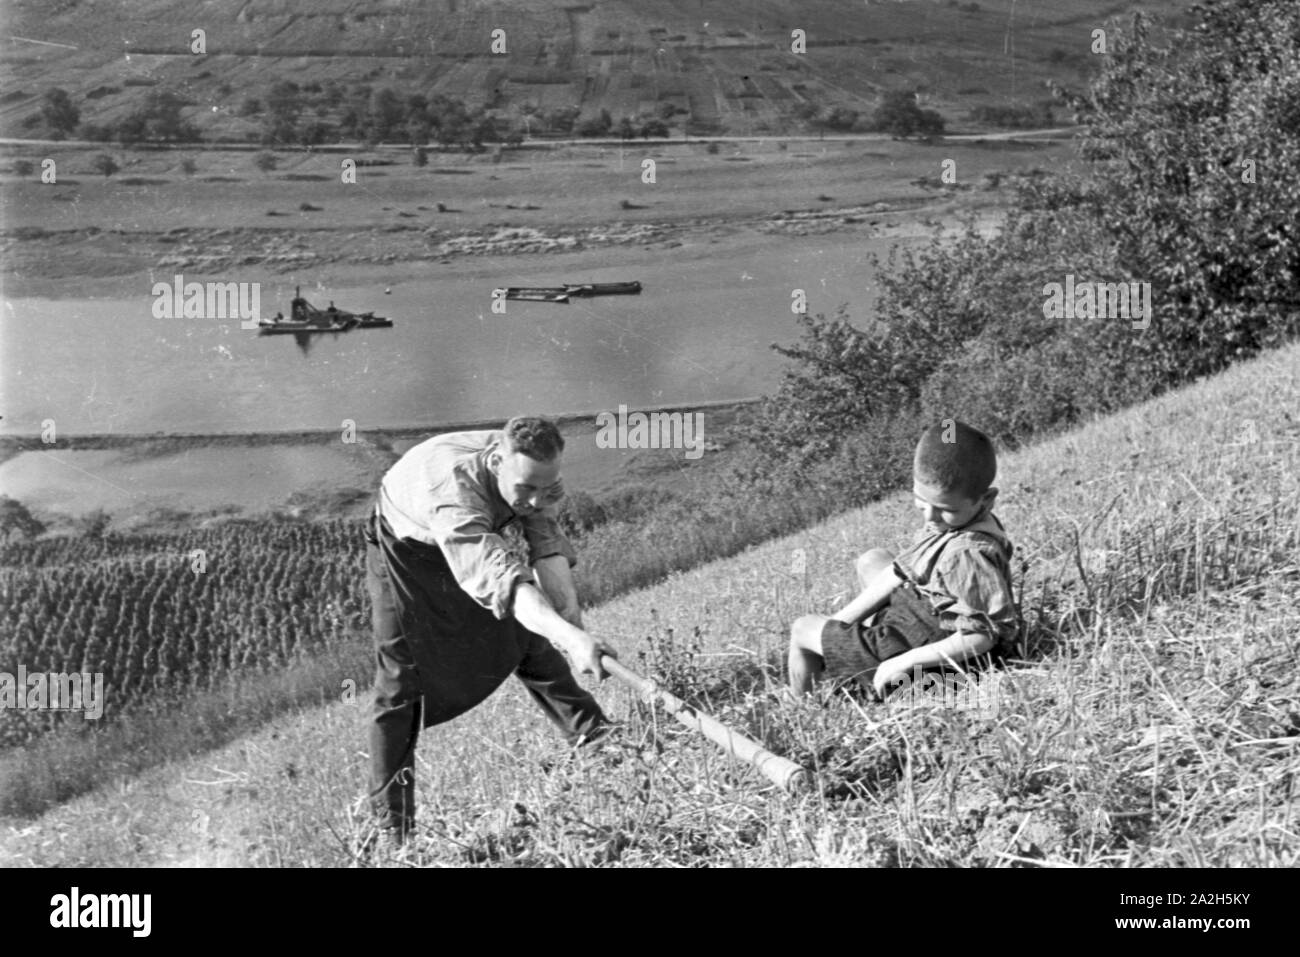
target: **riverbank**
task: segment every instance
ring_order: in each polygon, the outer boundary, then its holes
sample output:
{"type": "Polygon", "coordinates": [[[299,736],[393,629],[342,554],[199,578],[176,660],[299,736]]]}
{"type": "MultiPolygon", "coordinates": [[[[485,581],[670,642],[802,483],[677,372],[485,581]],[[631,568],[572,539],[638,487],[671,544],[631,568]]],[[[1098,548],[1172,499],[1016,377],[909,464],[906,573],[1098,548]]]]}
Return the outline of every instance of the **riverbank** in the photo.
{"type": "MultiPolygon", "coordinates": [[[[0,491],[20,501],[55,533],[78,530],[84,517],[101,510],[113,516],[112,529],[123,532],[162,531],[261,514],[301,518],[355,518],[364,515],[379,478],[407,449],[431,436],[447,432],[501,427],[499,419],[373,429],[346,436],[337,429],[237,434],[110,434],[61,436],[52,447],[36,437],[0,436],[0,491]]],[[[565,476],[568,489],[600,497],[636,485],[683,488],[724,466],[738,418],[752,402],[743,400],[660,407],[656,411],[671,415],[693,415],[701,427],[698,453],[689,448],[610,448],[600,437],[599,411],[573,412],[555,415],[566,441],[565,476]]]]}

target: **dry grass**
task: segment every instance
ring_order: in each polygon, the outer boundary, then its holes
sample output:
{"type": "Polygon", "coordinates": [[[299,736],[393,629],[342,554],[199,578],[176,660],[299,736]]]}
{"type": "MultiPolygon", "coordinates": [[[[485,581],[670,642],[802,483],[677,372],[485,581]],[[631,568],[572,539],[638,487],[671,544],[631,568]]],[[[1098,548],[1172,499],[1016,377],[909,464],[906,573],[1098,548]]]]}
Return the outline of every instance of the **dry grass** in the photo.
{"type": "MultiPolygon", "coordinates": [[[[886,865],[973,866],[1295,866],[1299,842],[1292,785],[1300,760],[1295,596],[1300,575],[1300,426],[1287,410],[1300,408],[1300,350],[1291,348],[1003,459],[999,510],[1023,557],[1022,601],[1029,620],[1023,657],[999,672],[994,709],[867,703],[841,696],[785,707],[775,693],[786,627],[805,610],[823,610],[848,593],[852,557],[869,545],[899,546],[915,522],[906,497],[895,497],[591,610],[587,624],[619,641],[630,664],[657,671],[720,718],[815,770],[818,787],[799,799],[778,796],[762,779],[616,688],[601,691],[609,712],[627,721],[624,746],[614,754],[569,755],[519,688],[511,686],[465,718],[425,733],[416,766],[422,832],[406,850],[379,862],[411,866],[515,865],[724,866],[886,865]]],[[[340,864],[362,829],[356,813],[365,773],[365,696],[290,716],[222,751],[148,773],[9,829],[0,864],[340,864]]]]}

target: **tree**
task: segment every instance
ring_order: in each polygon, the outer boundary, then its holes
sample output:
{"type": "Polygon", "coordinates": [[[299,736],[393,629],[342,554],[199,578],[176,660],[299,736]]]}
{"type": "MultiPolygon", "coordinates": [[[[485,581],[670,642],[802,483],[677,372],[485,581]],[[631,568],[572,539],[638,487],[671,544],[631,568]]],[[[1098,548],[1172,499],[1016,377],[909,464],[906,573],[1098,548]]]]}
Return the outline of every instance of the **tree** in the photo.
{"type": "Polygon", "coordinates": [[[83,121],[78,126],[76,134],[79,139],[101,142],[107,141],[113,138],[113,130],[109,126],[83,121]]]}
{"type": "Polygon", "coordinates": [[[41,114],[54,139],[61,139],[73,132],[76,128],[80,118],[79,112],[66,91],[60,88],[52,88],[45,93],[41,107],[41,114]]]}
{"type": "Polygon", "coordinates": [[[545,121],[547,128],[558,134],[569,134],[573,132],[577,118],[580,113],[580,108],[571,106],[553,109],[546,114],[545,121]]]}
{"type": "Polygon", "coordinates": [[[12,539],[25,540],[39,535],[45,531],[45,525],[35,518],[21,502],[6,495],[0,493],[0,542],[8,542],[12,539]]]}
{"type": "Polygon", "coordinates": [[[84,537],[98,539],[105,538],[109,526],[112,520],[112,515],[105,510],[100,508],[92,511],[83,516],[80,521],[81,533],[84,537]]]}
{"type": "Polygon", "coordinates": [[[298,127],[298,119],[301,113],[300,88],[292,81],[281,80],[273,84],[267,96],[265,114],[263,118],[260,142],[266,146],[279,145],[285,146],[299,141],[298,127]]]}
{"type": "Polygon", "coordinates": [[[578,125],[576,131],[579,136],[588,137],[602,137],[608,135],[613,125],[612,118],[607,109],[602,109],[597,117],[592,117],[578,125]]]}
{"type": "Polygon", "coordinates": [[[147,138],[155,140],[193,140],[198,138],[198,132],[194,126],[183,119],[182,110],[186,103],[179,95],[167,90],[149,92],[141,113],[145,121],[147,138]]]}
{"type": "Polygon", "coordinates": [[[331,126],[320,120],[314,120],[303,125],[298,136],[298,140],[301,145],[309,147],[326,142],[332,132],[331,126]]]}
{"type": "Polygon", "coordinates": [[[20,177],[25,177],[30,175],[34,170],[34,163],[25,159],[18,159],[13,162],[12,167],[14,174],[20,177]]]}
{"type": "Polygon", "coordinates": [[[915,135],[928,136],[942,134],[944,127],[944,120],[935,110],[924,110],[917,104],[915,94],[904,90],[887,91],[875,114],[875,125],[882,131],[901,137],[915,135]]]}
{"type": "MultiPolygon", "coordinates": [[[[805,340],[781,352],[800,363],[768,406],[760,438],[770,446],[825,458],[854,424],[919,409],[928,422],[954,412],[1003,440],[1118,408],[1300,335],[1300,229],[1300,185],[1291,175],[1268,177],[1261,172],[1300,169],[1300,62],[1295,59],[1294,38],[1300,34],[1300,7],[1289,0],[1218,0],[1195,8],[1191,29],[1167,31],[1158,44],[1149,40],[1146,17],[1134,17],[1131,30],[1109,30],[1101,74],[1086,93],[1065,99],[1085,125],[1081,173],[1019,179],[1013,210],[992,237],[971,227],[965,235],[892,255],[887,266],[868,258],[881,285],[873,321],[854,327],[845,317],[801,319],[805,340]],[[1050,314],[1043,301],[1047,283],[1065,283],[1067,276],[1115,288],[1149,284],[1149,314],[1050,314]]],[[[899,117],[912,113],[900,97],[889,98],[899,117]]]]}
{"type": "Polygon", "coordinates": [[[632,121],[629,117],[623,116],[619,122],[618,127],[618,134],[621,139],[626,140],[632,139],[637,135],[637,131],[632,121]]]}
{"type": "Polygon", "coordinates": [[[421,146],[429,141],[431,125],[423,112],[418,115],[414,115],[406,122],[406,129],[409,141],[412,146],[421,146]]]}
{"type": "Polygon", "coordinates": [[[119,166],[110,155],[101,153],[95,156],[92,160],[92,165],[95,170],[107,178],[115,174],[119,170],[119,166]]]}
{"type": "Polygon", "coordinates": [[[268,152],[260,152],[254,159],[254,164],[259,171],[266,172],[270,172],[276,169],[278,165],[278,159],[274,153],[268,152]]]}
{"type": "Polygon", "coordinates": [[[1300,183],[1292,173],[1300,167],[1300,66],[1294,54],[1300,31],[1300,7],[1289,0],[1240,0],[1199,4],[1190,15],[1193,26],[1170,40],[1152,41],[1148,18],[1136,14],[1129,30],[1110,43],[1101,76],[1082,97],[1066,98],[1087,130],[1080,151],[1092,164],[1092,176],[1053,197],[1081,208],[1106,231],[1128,276],[1151,283],[1154,309],[1150,330],[1129,344],[1143,353],[1150,374],[1168,383],[1202,375],[1286,340],[1300,329],[1300,183]]]}
{"type": "Polygon", "coordinates": [[[115,129],[115,136],[122,144],[128,146],[142,142],[147,138],[148,131],[147,117],[140,111],[135,111],[122,118],[115,129]]]}
{"type": "Polygon", "coordinates": [[[445,147],[454,145],[461,142],[465,138],[467,127],[464,119],[456,115],[445,116],[437,129],[436,137],[440,145],[445,147]]]}
{"type": "Polygon", "coordinates": [[[401,128],[407,113],[405,106],[396,92],[389,88],[383,87],[373,93],[370,100],[367,122],[368,126],[368,137],[376,142],[392,138],[401,128]]]}
{"type": "Polygon", "coordinates": [[[640,133],[644,139],[648,139],[652,137],[667,138],[670,134],[670,130],[667,124],[658,119],[651,119],[644,123],[641,128],[640,133]]]}
{"type": "Polygon", "coordinates": [[[858,121],[858,111],[842,106],[830,109],[821,120],[821,124],[829,129],[837,131],[850,131],[858,121]]]}
{"type": "Polygon", "coordinates": [[[481,114],[474,119],[471,127],[470,140],[472,146],[476,149],[481,148],[485,142],[495,142],[499,140],[494,119],[486,114],[481,114]]]}

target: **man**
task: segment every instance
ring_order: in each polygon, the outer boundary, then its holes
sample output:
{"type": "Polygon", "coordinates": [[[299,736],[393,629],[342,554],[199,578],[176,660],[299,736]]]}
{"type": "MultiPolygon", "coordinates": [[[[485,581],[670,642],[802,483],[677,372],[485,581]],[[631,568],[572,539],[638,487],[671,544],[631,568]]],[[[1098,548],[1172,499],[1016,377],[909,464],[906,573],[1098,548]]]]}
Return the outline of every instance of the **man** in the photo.
{"type": "Polygon", "coordinates": [[[401,844],[414,824],[414,755],[419,729],[451,720],[484,700],[512,673],[518,676],[547,715],[573,743],[586,743],[603,734],[609,722],[592,696],[579,685],[556,646],[565,649],[580,672],[604,679],[601,655],[617,656],[613,648],[583,630],[572,572],[577,557],[554,518],[554,505],[562,498],[561,469],[564,441],[554,423],[537,417],[514,417],[499,431],[460,432],[437,436],[413,447],[385,474],[367,530],[367,586],[371,600],[377,662],[373,722],[370,728],[372,807],[391,845],[401,844]],[[502,533],[514,522],[522,529],[531,565],[510,552],[502,533]]]}

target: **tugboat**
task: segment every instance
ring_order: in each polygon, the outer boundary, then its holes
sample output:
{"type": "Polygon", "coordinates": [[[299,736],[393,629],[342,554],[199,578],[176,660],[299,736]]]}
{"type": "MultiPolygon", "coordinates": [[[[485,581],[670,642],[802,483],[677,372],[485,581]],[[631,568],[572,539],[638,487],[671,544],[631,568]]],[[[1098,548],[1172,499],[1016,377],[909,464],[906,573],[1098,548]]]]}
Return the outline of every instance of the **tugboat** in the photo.
{"type": "Polygon", "coordinates": [[[393,321],[385,317],[377,316],[372,312],[357,314],[336,308],[332,301],[327,309],[318,309],[301,296],[301,290],[298,286],[291,304],[291,317],[286,320],[280,312],[273,318],[259,320],[259,334],[345,332],[355,328],[371,328],[392,327],[393,321]]]}

